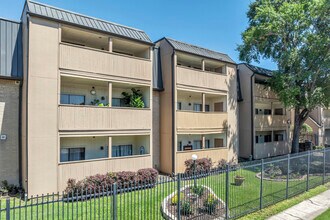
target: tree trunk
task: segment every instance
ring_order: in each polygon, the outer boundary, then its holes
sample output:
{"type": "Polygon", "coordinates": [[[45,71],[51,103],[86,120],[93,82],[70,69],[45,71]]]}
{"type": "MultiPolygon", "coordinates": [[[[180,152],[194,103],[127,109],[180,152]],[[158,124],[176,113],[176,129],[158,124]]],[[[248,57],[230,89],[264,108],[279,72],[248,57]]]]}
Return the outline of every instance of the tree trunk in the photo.
{"type": "Polygon", "coordinates": [[[309,115],[310,110],[309,112],[307,109],[303,109],[301,112],[299,108],[295,108],[294,117],[294,126],[292,144],[292,149],[291,153],[298,153],[299,151],[299,141],[300,131],[302,126],[307,119],[309,115]]]}

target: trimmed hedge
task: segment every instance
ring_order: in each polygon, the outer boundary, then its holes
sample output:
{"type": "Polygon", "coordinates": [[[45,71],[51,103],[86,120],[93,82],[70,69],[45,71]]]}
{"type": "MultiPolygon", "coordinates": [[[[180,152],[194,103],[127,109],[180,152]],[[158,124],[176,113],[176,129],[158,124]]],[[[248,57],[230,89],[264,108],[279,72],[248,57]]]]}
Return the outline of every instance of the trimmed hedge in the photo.
{"type": "Polygon", "coordinates": [[[121,189],[155,184],[159,175],[158,171],[152,168],[147,168],[145,169],[141,169],[136,172],[129,171],[125,171],[113,173],[110,172],[106,174],[99,174],[92,176],[87,177],[83,180],[77,181],[74,179],[69,179],[67,182],[67,187],[64,192],[67,194],[86,192],[86,190],[91,191],[107,190],[107,189],[111,188],[114,183],[118,183],[117,184],[118,189],[121,189]]]}

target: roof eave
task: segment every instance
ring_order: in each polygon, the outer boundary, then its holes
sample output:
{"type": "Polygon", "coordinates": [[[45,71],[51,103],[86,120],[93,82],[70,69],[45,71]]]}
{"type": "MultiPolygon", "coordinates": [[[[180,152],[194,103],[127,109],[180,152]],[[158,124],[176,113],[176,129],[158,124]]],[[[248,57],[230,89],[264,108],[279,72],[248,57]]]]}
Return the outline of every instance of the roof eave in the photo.
{"type": "Polygon", "coordinates": [[[42,18],[49,20],[54,21],[65,24],[82,28],[82,29],[86,29],[102,33],[114,36],[121,38],[127,39],[133,41],[149,45],[149,46],[153,46],[155,45],[153,42],[145,41],[120,35],[111,32],[105,31],[103,31],[98,29],[87,27],[86,26],[73,23],[68,22],[61,20],[52,18],[38,14],[32,12],[28,10],[27,13],[28,15],[37,17],[42,18]]]}

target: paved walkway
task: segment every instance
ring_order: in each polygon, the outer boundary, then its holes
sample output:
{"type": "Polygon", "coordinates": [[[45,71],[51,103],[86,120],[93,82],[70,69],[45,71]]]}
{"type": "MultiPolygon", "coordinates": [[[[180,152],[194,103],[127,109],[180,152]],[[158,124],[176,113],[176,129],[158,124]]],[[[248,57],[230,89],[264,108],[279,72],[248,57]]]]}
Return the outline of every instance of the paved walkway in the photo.
{"type": "Polygon", "coordinates": [[[312,220],[323,212],[330,208],[330,190],[328,190],[316,196],[302,202],[268,219],[269,220],[312,220]]]}

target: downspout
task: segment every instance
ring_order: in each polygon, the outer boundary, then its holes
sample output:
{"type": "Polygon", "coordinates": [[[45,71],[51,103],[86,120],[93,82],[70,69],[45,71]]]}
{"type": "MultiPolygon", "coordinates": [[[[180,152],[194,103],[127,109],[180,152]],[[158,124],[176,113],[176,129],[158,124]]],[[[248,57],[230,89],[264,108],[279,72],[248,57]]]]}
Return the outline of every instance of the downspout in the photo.
{"type": "Polygon", "coordinates": [[[254,90],[253,83],[253,78],[255,74],[253,71],[253,75],[252,73],[250,80],[251,89],[250,93],[251,101],[251,117],[250,115],[251,119],[251,151],[252,159],[254,159],[254,137],[255,139],[254,134],[254,116],[253,118],[254,110],[254,103],[253,88],[254,90]]]}
{"type": "Polygon", "coordinates": [[[171,85],[172,83],[172,173],[175,173],[175,128],[175,102],[174,104],[175,98],[174,90],[175,88],[175,78],[174,80],[175,75],[174,73],[175,69],[174,62],[175,52],[174,50],[171,56],[172,64],[172,80],[171,85]]]}
{"type": "Polygon", "coordinates": [[[22,89],[23,83],[24,82],[20,81],[19,88],[19,114],[18,118],[19,122],[18,133],[18,143],[19,153],[18,157],[19,161],[19,186],[21,187],[23,186],[22,177],[22,89]]]}

